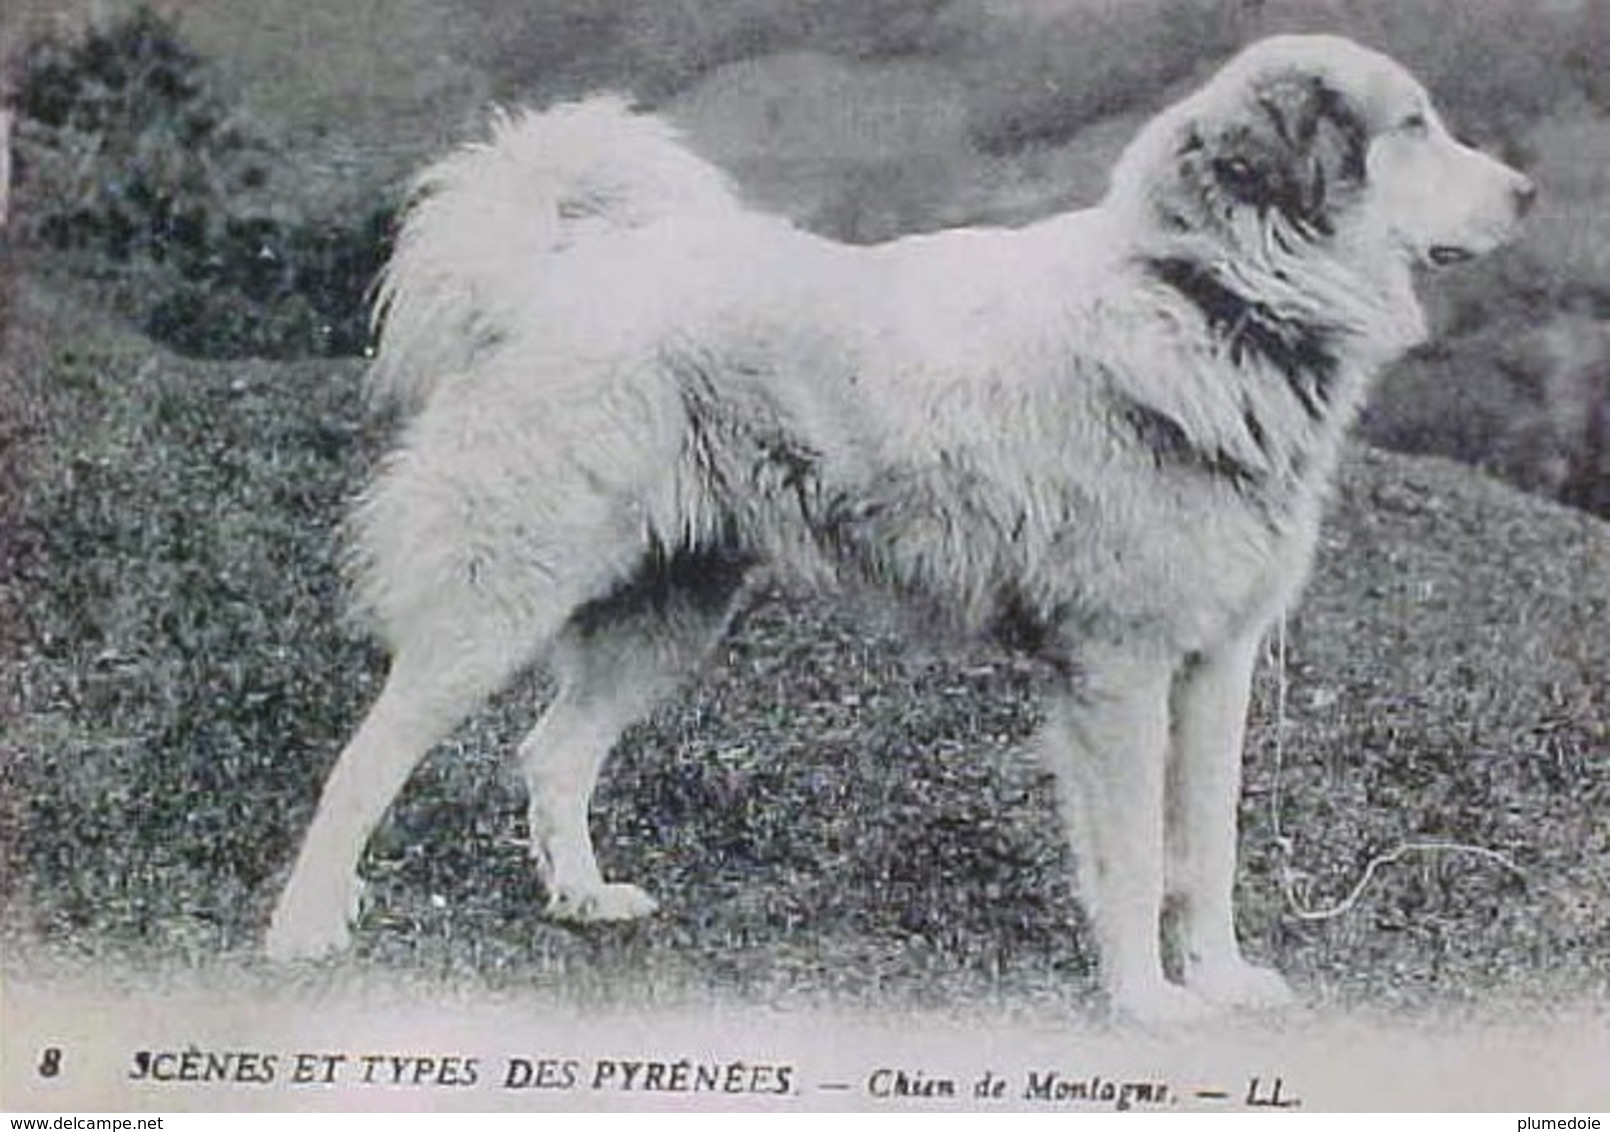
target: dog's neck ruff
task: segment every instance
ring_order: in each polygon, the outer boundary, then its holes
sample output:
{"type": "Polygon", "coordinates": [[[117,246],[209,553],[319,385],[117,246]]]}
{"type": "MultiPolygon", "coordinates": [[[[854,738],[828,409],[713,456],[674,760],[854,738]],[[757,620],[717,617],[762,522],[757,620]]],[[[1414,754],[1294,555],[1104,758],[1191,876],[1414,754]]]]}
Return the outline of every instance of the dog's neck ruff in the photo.
{"type": "Polygon", "coordinates": [[[1176,291],[1203,315],[1209,329],[1236,365],[1259,360],[1282,377],[1309,417],[1317,421],[1325,417],[1332,406],[1342,366],[1341,352],[1343,332],[1338,328],[1281,313],[1267,303],[1248,296],[1199,262],[1185,257],[1159,257],[1147,263],[1153,276],[1176,291]]]}

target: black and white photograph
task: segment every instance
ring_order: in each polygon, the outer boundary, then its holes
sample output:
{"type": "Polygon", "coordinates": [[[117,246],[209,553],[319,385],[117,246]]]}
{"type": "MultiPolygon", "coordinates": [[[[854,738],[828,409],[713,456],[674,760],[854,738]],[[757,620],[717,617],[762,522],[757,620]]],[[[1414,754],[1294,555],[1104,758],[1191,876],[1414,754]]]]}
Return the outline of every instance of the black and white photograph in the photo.
{"type": "Polygon", "coordinates": [[[1553,1116],[1610,1110],[1610,0],[54,0],[13,0],[0,19],[0,1109],[18,1112],[505,1111],[1496,1112],[1553,1116]]]}

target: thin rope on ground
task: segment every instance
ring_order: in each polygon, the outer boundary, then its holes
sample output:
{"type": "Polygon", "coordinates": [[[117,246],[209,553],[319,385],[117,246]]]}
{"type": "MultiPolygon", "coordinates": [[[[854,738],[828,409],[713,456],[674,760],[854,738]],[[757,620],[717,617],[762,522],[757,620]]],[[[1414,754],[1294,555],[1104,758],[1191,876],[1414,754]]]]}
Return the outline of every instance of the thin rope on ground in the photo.
{"type": "Polygon", "coordinates": [[[1281,820],[1284,747],[1289,686],[1287,664],[1287,622],[1283,614],[1277,622],[1274,644],[1276,676],[1275,705],[1274,766],[1273,782],[1270,792],[1270,816],[1273,839],[1279,855],[1280,884],[1288,907],[1295,918],[1305,921],[1324,921],[1346,914],[1355,907],[1381,868],[1415,854],[1463,853],[1492,861],[1524,880],[1527,874],[1505,855],[1488,848],[1456,842],[1432,841],[1404,842],[1389,851],[1377,854],[1368,861],[1359,879],[1345,897],[1328,907],[1316,908],[1308,902],[1308,879],[1295,866],[1295,841],[1284,832],[1281,820]]]}

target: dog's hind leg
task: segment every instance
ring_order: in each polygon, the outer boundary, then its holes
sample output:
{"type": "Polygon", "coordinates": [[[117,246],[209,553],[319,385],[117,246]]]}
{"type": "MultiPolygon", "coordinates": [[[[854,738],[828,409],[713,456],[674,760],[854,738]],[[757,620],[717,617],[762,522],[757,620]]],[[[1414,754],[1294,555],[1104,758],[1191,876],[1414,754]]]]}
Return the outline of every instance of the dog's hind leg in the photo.
{"type": "Polygon", "coordinates": [[[602,765],[626,728],[644,718],[705,660],[726,627],[742,577],[717,563],[701,581],[702,589],[691,600],[684,595],[655,610],[636,604],[630,595],[598,615],[573,620],[559,640],[551,662],[559,688],[549,708],[519,747],[519,761],[528,787],[531,852],[549,896],[548,913],[558,919],[581,922],[633,919],[651,914],[657,905],[647,893],[633,884],[605,882],[596,860],[588,825],[590,801],[602,765]]]}
{"type": "Polygon", "coordinates": [[[530,849],[548,896],[547,912],[556,919],[587,922],[632,919],[650,915],[657,905],[646,892],[633,884],[605,882],[594,854],[588,823],[591,796],[603,763],[625,729],[651,712],[667,687],[657,680],[645,681],[639,673],[622,673],[617,681],[592,679],[592,674],[562,673],[554,701],[520,746],[518,757],[529,794],[530,849]]]}
{"type": "Polygon", "coordinates": [[[444,663],[440,650],[421,645],[401,648],[394,658],[383,691],[359,729],[339,755],[323,789],[315,815],[271,920],[264,948],[273,960],[314,958],[346,948],[351,923],[356,917],[360,888],[357,869],[368,838],[417,764],[459,721],[514,674],[528,658],[529,649],[491,647],[485,639],[457,664],[444,663]]]}

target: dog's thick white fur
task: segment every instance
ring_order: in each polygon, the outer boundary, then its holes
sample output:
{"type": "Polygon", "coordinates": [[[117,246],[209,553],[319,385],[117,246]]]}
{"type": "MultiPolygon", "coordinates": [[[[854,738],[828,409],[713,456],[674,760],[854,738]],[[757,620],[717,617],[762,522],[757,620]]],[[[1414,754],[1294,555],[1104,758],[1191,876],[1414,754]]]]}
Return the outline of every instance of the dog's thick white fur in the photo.
{"type": "Polygon", "coordinates": [[[959,230],[867,247],[841,246],[752,211],[662,123],[607,99],[499,118],[488,140],[425,171],[381,291],[384,329],[373,387],[407,414],[405,431],[354,519],[357,586],[394,656],[385,690],[336,764],[267,936],[270,955],[319,956],[347,945],[364,843],[414,765],[452,726],[528,664],[550,666],[557,696],[519,751],[530,792],[530,845],[556,917],[594,921],[645,916],[655,906],[642,889],[601,877],[588,835],[589,796],[606,753],[711,650],[746,580],[761,571],[817,586],[840,578],[870,584],[966,630],[997,635],[1045,660],[1052,685],[1040,752],[1056,777],[1112,1004],[1146,1018],[1190,1015],[1210,1004],[1277,1004],[1289,995],[1280,977],[1241,958],[1232,915],[1240,751],[1257,643],[1303,583],[1337,449],[1374,372],[1424,336],[1413,270],[1491,250],[1509,234],[1534,193],[1524,176],[1450,139],[1422,88],[1393,61],[1339,38],[1291,37],[1261,41],[1139,133],[1099,207],[1016,230],[959,230]],[[1160,919],[1178,950],[1165,969],[1160,919]]]}

